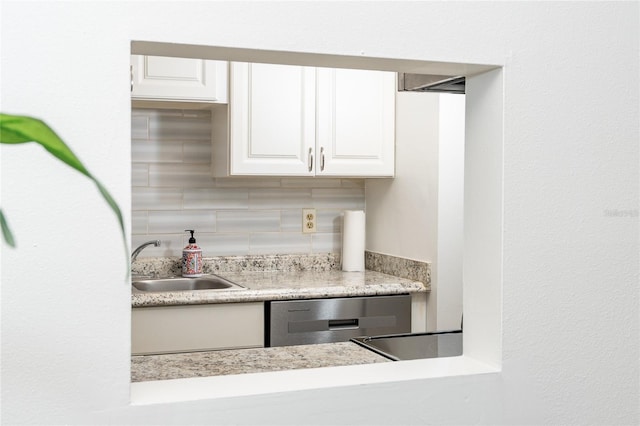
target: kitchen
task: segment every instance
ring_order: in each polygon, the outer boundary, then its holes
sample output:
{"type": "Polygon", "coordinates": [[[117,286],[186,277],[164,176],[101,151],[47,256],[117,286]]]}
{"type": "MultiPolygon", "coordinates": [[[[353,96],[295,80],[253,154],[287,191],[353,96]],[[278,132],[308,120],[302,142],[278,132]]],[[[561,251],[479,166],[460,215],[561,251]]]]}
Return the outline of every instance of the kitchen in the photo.
{"type": "MultiPolygon", "coordinates": [[[[2,109],[47,118],[123,207],[128,230],[131,225],[131,112],[129,65],[134,40],[217,47],[235,53],[234,61],[249,61],[246,52],[277,57],[331,58],[335,67],[350,59],[352,67],[432,71],[440,64],[493,64],[498,68],[467,78],[466,104],[464,282],[465,356],[459,357],[152,382],[131,383],[131,283],[125,276],[127,258],[117,222],[92,184],[52,161],[49,154],[34,146],[1,146],[2,203],[18,239],[18,249],[1,248],[2,371],[2,422],[8,424],[355,424],[638,424],[638,263],[638,2],[366,2],[164,2],[156,8],[147,2],[30,2],[6,0],[2,4],[2,109]],[[445,359],[486,365],[475,370],[455,373],[445,359]],[[636,211],[634,216],[611,216],[607,211],[636,211]]],[[[400,229],[396,239],[410,240],[411,229],[400,229]]]]}
{"type": "MultiPolygon", "coordinates": [[[[196,84],[202,63],[193,59],[164,58],[132,55],[133,106],[132,113],[132,240],[134,249],[149,240],[161,240],[160,247],[146,246],[132,266],[135,275],[180,276],[179,256],[190,235],[182,230],[194,228],[205,259],[205,272],[218,274],[253,291],[256,284],[246,283],[253,264],[260,265],[252,271],[281,273],[277,279],[270,277],[260,296],[231,299],[222,292],[211,298],[174,293],[163,299],[159,293],[145,294],[134,289],[133,376],[153,378],[154,374],[136,375],[138,365],[167,378],[156,361],[177,359],[155,354],[257,347],[263,346],[262,302],[273,300],[411,294],[408,326],[375,330],[358,327],[340,341],[354,336],[459,329],[461,314],[461,242],[464,123],[464,96],[434,93],[413,93],[396,91],[396,73],[380,72],[338,71],[337,85],[343,92],[341,114],[382,105],[370,115],[392,117],[382,125],[369,121],[368,140],[391,140],[384,149],[372,152],[392,157],[390,161],[364,155],[366,169],[354,168],[354,162],[331,156],[322,146],[308,152],[295,147],[275,161],[263,153],[283,135],[294,140],[304,127],[313,129],[308,122],[285,129],[271,99],[292,92],[291,88],[315,76],[315,68],[231,63],[231,91],[227,93],[226,61],[208,61],[209,103],[193,95],[167,93],[166,72],[189,71],[196,84]],[[248,337],[246,342],[176,348],[165,343],[195,328],[178,312],[169,318],[154,316],[152,306],[165,313],[178,305],[215,304],[220,300],[254,302],[253,328],[237,330],[235,335],[248,337]],[[342,247],[342,217],[344,210],[365,210],[367,204],[366,243],[381,252],[366,250],[366,281],[355,272],[339,274],[342,247]],[[241,164],[228,165],[227,124],[229,114],[245,120],[250,114],[257,129],[244,130],[250,123],[232,124],[237,139],[253,136],[249,149],[264,150],[241,164]],[[397,248],[384,241],[397,219],[411,221],[422,236],[397,248]],[[317,217],[312,234],[303,232],[303,210],[309,206],[317,217]],[[281,125],[274,138],[272,127],[260,120],[260,112],[281,125]],[[141,335],[148,341],[154,335],[157,341],[146,348],[135,345],[141,335]],[[439,273],[432,260],[442,264],[438,289],[431,281],[439,273]],[[252,109],[249,115],[247,87],[252,87],[252,109]],[[406,201],[388,203],[389,193],[406,201]],[[384,255],[390,251],[409,253],[403,257],[384,255]],[[415,154],[423,155],[428,165],[415,161],[415,154]],[[274,281],[297,282],[293,285],[272,285],[274,281]],[[231,166],[241,176],[228,177],[231,166]],[[298,275],[281,277],[284,269],[298,275]],[[166,332],[175,323],[176,335],[166,332]],[[150,325],[139,329],[140,320],[150,325]]],[[[324,93],[322,87],[330,69],[318,68],[319,93],[324,93]]],[[[344,130],[346,119],[337,124],[343,133],[362,134],[358,128],[344,130]]],[[[172,76],[171,84],[184,92],[185,83],[172,76]]],[[[244,303],[226,303],[235,310],[252,308],[244,303]]],[[[353,353],[332,364],[354,363],[353,353]]],[[[305,111],[288,112],[290,117],[310,113],[308,103],[305,111]]],[[[332,131],[318,126],[319,137],[332,131]]],[[[206,375],[204,368],[189,374],[206,375]]],[[[319,107],[319,115],[331,113],[319,107]]],[[[307,102],[315,94],[306,92],[307,102]]],[[[350,350],[361,351],[354,343],[350,350]]],[[[209,340],[217,340],[208,330],[209,340]]],[[[287,107],[298,108],[295,101],[287,107]]],[[[264,340],[269,347],[268,331],[264,340]]]]}

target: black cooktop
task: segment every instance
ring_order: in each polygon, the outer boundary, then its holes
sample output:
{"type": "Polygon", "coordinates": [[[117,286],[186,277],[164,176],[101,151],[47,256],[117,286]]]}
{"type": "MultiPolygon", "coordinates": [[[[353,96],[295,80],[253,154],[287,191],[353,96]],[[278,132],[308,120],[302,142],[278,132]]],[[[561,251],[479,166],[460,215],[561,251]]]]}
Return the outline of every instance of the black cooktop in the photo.
{"type": "Polygon", "coordinates": [[[380,336],[360,337],[353,338],[350,340],[393,361],[418,359],[457,356],[462,355],[462,330],[454,330],[452,331],[447,331],[424,333],[398,334],[380,336]]]}

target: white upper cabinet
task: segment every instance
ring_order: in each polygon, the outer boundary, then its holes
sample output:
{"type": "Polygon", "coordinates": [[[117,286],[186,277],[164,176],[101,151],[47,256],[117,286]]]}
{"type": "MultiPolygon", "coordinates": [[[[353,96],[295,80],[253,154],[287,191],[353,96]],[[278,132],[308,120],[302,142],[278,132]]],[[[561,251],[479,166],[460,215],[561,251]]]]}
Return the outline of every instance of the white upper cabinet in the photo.
{"type": "Polygon", "coordinates": [[[229,126],[231,174],[238,175],[314,175],[314,170],[310,161],[315,145],[315,92],[316,70],[310,67],[259,64],[255,63],[231,63],[231,78],[229,112],[229,126]]]}
{"type": "Polygon", "coordinates": [[[392,177],[394,173],[395,133],[395,73],[385,72],[249,63],[230,63],[230,83],[228,153],[220,148],[221,134],[214,139],[213,176],[232,175],[392,177]],[[225,156],[229,162],[226,170],[221,171],[220,156],[225,156]]]}
{"type": "Polygon", "coordinates": [[[319,174],[346,176],[394,176],[395,134],[395,102],[396,80],[395,73],[387,72],[343,69],[318,68],[317,89],[317,170],[319,174]]]}
{"type": "Polygon", "coordinates": [[[132,100],[187,102],[216,103],[227,103],[228,62],[223,61],[215,61],[198,59],[137,55],[131,55],[132,100]]]}

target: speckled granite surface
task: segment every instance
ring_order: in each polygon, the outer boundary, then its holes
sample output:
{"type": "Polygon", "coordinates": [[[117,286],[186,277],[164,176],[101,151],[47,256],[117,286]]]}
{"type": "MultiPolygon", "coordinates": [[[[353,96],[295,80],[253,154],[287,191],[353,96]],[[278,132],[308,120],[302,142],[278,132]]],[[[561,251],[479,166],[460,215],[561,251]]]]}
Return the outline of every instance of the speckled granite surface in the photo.
{"type": "Polygon", "coordinates": [[[431,269],[429,263],[403,258],[367,251],[365,251],[365,267],[366,269],[422,282],[426,285],[430,287],[431,279],[431,269]]]}
{"type": "MultiPolygon", "coordinates": [[[[254,302],[273,300],[287,300],[317,298],[386,295],[425,292],[430,291],[430,283],[413,278],[400,278],[404,275],[420,276],[430,280],[428,264],[414,261],[400,262],[396,258],[380,255],[376,257],[371,269],[377,268],[396,272],[392,274],[369,270],[362,272],[341,272],[339,255],[331,253],[313,255],[287,255],[237,256],[205,258],[203,271],[208,274],[217,274],[247,289],[219,290],[212,291],[206,290],[154,293],[132,292],[132,307],[219,303],[254,302]],[[397,265],[390,268],[389,264],[397,265]]],[[[133,266],[133,275],[146,275],[162,277],[173,276],[180,276],[180,258],[143,258],[136,261],[133,266]]]]}
{"type": "Polygon", "coordinates": [[[371,271],[359,272],[345,272],[333,270],[320,272],[316,271],[292,272],[269,271],[265,272],[235,272],[221,273],[220,275],[233,282],[248,287],[244,290],[207,290],[153,293],[132,292],[132,307],[180,305],[218,303],[251,302],[273,300],[287,300],[317,298],[386,295],[411,293],[428,291],[428,287],[420,282],[371,271]]]}
{"type": "MultiPolygon", "coordinates": [[[[203,272],[207,274],[218,274],[230,272],[269,271],[291,272],[304,271],[324,271],[340,269],[340,256],[334,253],[310,254],[267,255],[235,256],[205,257],[203,261],[203,272]]],[[[132,275],[180,276],[181,272],[181,258],[176,257],[168,258],[139,258],[132,265],[132,275]]]]}
{"type": "Polygon", "coordinates": [[[391,361],[351,342],[267,348],[242,349],[176,354],[133,356],[131,364],[131,378],[132,382],[237,374],[264,372],[298,369],[378,363],[391,361]]]}
{"type": "MultiPolygon", "coordinates": [[[[131,292],[131,307],[184,305],[211,303],[258,302],[269,300],[286,300],[331,297],[369,296],[425,292],[430,290],[430,283],[374,271],[356,272],[344,272],[340,270],[340,256],[334,253],[310,255],[229,256],[225,257],[205,258],[203,271],[207,274],[216,274],[245,287],[245,290],[205,290],[157,293],[131,292]]],[[[145,275],[161,277],[180,276],[180,258],[144,258],[136,260],[132,269],[133,275],[145,275]]],[[[380,261],[373,266],[385,265],[380,261]]]]}

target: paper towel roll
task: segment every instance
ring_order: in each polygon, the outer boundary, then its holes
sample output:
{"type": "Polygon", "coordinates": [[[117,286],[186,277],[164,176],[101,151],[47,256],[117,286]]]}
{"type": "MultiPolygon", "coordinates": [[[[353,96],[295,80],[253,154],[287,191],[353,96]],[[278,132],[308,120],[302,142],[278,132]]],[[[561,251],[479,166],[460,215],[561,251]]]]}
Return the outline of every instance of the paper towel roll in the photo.
{"type": "Polygon", "coordinates": [[[348,210],[344,211],[343,222],[342,260],[342,271],[364,271],[365,232],[365,215],[364,211],[348,210]]]}

